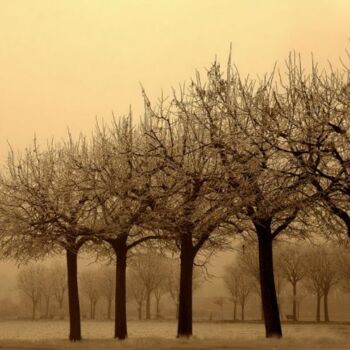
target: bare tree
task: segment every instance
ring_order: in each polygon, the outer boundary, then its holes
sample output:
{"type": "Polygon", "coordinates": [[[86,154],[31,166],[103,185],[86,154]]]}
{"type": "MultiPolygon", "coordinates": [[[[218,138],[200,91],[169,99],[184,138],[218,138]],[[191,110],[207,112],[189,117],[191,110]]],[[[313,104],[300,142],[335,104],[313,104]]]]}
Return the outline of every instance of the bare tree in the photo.
{"type": "Polygon", "coordinates": [[[31,148],[27,148],[23,155],[16,155],[11,150],[8,160],[8,172],[1,177],[1,205],[4,223],[2,227],[2,249],[5,256],[20,260],[60,252],[62,248],[66,252],[70,324],[69,340],[76,341],[81,339],[80,311],[77,276],[77,255],[79,250],[85,242],[91,238],[93,222],[90,215],[92,202],[83,190],[79,190],[75,184],[81,180],[80,175],[74,171],[71,156],[81,148],[80,142],[75,143],[71,139],[64,145],[58,145],[49,144],[46,150],[40,150],[36,142],[31,148]]]}
{"type": "Polygon", "coordinates": [[[53,289],[53,296],[57,303],[59,308],[60,314],[61,318],[62,317],[63,305],[67,289],[67,274],[64,265],[63,265],[59,263],[55,263],[50,270],[50,271],[52,275],[50,279],[52,283],[53,289]]]}
{"type": "Polygon", "coordinates": [[[228,290],[234,303],[234,320],[236,320],[236,310],[237,302],[241,307],[241,320],[244,320],[245,311],[245,307],[248,297],[251,293],[254,287],[254,282],[251,276],[247,275],[244,270],[241,266],[241,261],[235,261],[226,267],[224,278],[225,283],[228,290]]]}
{"type": "Polygon", "coordinates": [[[55,276],[51,273],[53,272],[50,268],[43,266],[40,269],[39,273],[40,283],[41,294],[41,298],[44,303],[45,311],[45,318],[48,319],[50,315],[50,304],[55,292],[54,287],[54,280],[55,276]]]}
{"type": "Polygon", "coordinates": [[[100,292],[101,296],[105,299],[107,303],[107,308],[106,317],[109,321],[110,320],[112,316],[112,308],[113,298],[115,294],[115,269],[109,266],[104,266],[99,270],[100,292]]]}
{"type": "Polygon", "coordinates": [[[326,246],[310,248],[309,247],[306,258],[306,273],[307,281],[305,285],[307,289],[315,294],[317,298],[316,320],[320,322],[320,304],[322,295],[324,299],[324,319],[326,323],[330,321],[329,315],[328,296],[334,286],[339,283],[340,279],[339,273],[336,262],[336,257],[334,249],[326,246]]]}
{"type": "Polygon", "coordinates": [[[96,316],[96,307],[97,303],[100,298],[101,294],[99,293],[101,292],[100,285],[100,277],[99,273],[95,270],[90,269],[85,271],[81,274],[81,284],[83,293],[85,294],[88,299],[90,307],[90,320],[94,320],[96,316]]]}
{"type": "Polygon", "coordinates": [[[180,104],[175,98],[168,106],[165,99],[161,99],[158,105],[152,106],[145,94],[145,106],[146,110],[145,131],[147,137],[148,155],[156,162],[158,170],[156,180],[157,191],[163,199],[156,211],[153,223],[174,243],[173,247],[180,252],[180,278],[178,324],[177,337],[187,337],[192,335],[193,266],[198,253],[208,248],[210,253],[216,248],[221,248],[225,240],[221,226],[233,208],[223,208],[214,185],[220,177],[217,165],[212,159],[210,150],[204,146],[206,136],[196,125],[192,124],[193,118],[188,114],[182,112],[180,104]]]}
{"type": "MultiPolygon", "coordinates": [[[[143,284],[145,292],[146,310],[146,319],[151,319],[151,297],[157,289],[160,289],[163,284],[165,280],[167,275],[167,271],[165,263],[165,258],[150,249],[147,249],[137,254],[132,260],[131,263],[131,268],[136,276],[137,275],[138,280],[143,284]]],[[[160,312],[157,308],[158,314],[160,312]]]]}
{"type": "Polygon", "coordinates": [[[293,320],[297,322],[297,284],[304,279],[306,272],[305,258],[305,254],[303,248],[300,244],[287,243],[282,247],[279,248],[279,257],[278,259],[280,268],[284,278],[291,284],[293,291],[293,320]]]}
{"type": "Polygon", "coordinates": [[[18,278],[18,288],[22,291],[24,295],[28,297],[32,304],[32,319],[35,320],[37,316],[37,308],[40,302],[42,295],[42,275],[43,267],[40,265],[33,265],[33,264],[25,267],[19,271],[18,278]]]}
{"type": "Polygon", "coordinates": [[[139,274],[132,270],[128,272],[127,285],[127,289],[128,295],[132,296],[131,297],[131,300],[134,301],[137,307],[138,317],[139,320],[142,320],[142,311],[143,305],[145,301],[146,295],[146,291],[145,287],[140,278],[139,274]]]}

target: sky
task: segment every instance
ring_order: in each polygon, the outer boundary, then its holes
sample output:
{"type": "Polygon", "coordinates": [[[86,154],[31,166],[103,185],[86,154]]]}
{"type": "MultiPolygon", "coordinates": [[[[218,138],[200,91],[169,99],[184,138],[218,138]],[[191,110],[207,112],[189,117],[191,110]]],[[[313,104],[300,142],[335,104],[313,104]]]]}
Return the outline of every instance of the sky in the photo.
{"type": "MultiPolygon", "coordinates": [[[[195,75],[196,69],[203,73],[216,57],[225,66],[232,42],[232,60],[242,74],[261,75],[271,70],[276,61],[281,66],[292,50],[300,52],[307,61],[312,51],[316,60],[324,64],[329,60],[335,65],[339,65],[339,57],[346,57],[346,50],[350,50],[350,1],[344,0],[150,0],[64,0],[57,1],[37,0],[0,0],[0,164],[4,164],[9,147],[20,150],[31,144],[35,134],[41,144],[52,138],[59,140],[66,136],[68,127],[73,134],[83,133],[88,134],[93,130],[96,117],[108,121],[113,113],[118,116],[128,113],[130,105],[136,115],[142,113],[141,83],[153,102],[162,91],[166,94],[195,75]]],[[[8,265],[0,263],[0,273],[11,275],[8,265]]]]}
{"type": "Polygon", "coordinates": [[[58,140],[65,136],[68,128],[75,134],[82,132],[88,134],[92,131],[97,117],[109,121],[112,115],[122,115],[127,113],[130,105],[137,116],[142,112],[142,100],[140,84],[144,86],[151,99],[155,100],[162,90],[167,94],[171,88],[190,80],[197,68],[201,73],[216,57],[222,64],[226,64],[231,42],[233,63],[237,66],[242,74],[260,75],[272,69],[275,62],[282,63],[292,49],[300,52],[308,60],[312,51],[320,63],[329,60],[337,65],[349,47],[350,29],[350,2],[346,0],[323,1],[319,0],[168,0],[63,0],[57,1],[35,0],[0,0],[0,163],[6,159],[9,144],[16,149],[22,149],[31,143],[35,134],[41,143],[53,137],[58,140]]]}

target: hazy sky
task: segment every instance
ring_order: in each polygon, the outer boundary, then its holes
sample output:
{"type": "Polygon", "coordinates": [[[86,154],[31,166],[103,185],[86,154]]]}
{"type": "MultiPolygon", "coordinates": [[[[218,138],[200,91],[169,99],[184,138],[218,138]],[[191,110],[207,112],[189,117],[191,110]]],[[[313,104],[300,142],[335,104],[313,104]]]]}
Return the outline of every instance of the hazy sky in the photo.
{"type": "Polygon", "coordinates": [[[243,73],[261,74],[272,67],[275,61],[282,62],[292,48],[301,52],[307,58],[312,50],[320,61],[330,60],[336,63],[339,56],[345,56],[345,49],[349,49],[350,25],[350,1],[290,0],[143,0],[62,0],[58,1],[36,0],[0,0],[0,162],[4,159],[8,149],[6,139],[16,148],[24,148],[32,139],[35,132],[41,141],[51,137],[62,138],[69,126],[74,133],[81,131],[87,132],[92,130],[96,116],[110,119],[113,110],[116,115],[127,113],[130,103],[137,114],[143,109],[139,82],[144,85],[153,100],[161,91],[193,77],[195,69],[202,70],[212,62],[216,55],[225,64],[231,41],[233,48],[233,60],[243,73]]]}

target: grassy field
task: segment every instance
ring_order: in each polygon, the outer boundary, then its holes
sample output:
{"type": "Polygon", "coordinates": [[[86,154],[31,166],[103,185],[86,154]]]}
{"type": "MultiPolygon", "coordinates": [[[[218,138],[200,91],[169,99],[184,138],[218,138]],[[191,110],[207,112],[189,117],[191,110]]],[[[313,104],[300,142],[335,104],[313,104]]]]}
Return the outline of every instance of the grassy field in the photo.
{"type": "Polygon", "coordinates": [[[166,350],[185,349],[243,349],[266,349],[286,350],[303,349],[307,350],[320,349],[350,349],[350,325],[330,324],[284,324],[284,338],[280,340],[264,338],[263,324],[247,323],[194,323],[194,336],[190,339],[176,339],[176,326],[175,322],[166,321],[162,322],[153,321],[145,322],[133,321],[129,322],[129,339],[121,342],[111,338],[113,333],[113,322],[82,322],[82,328],[84,340],[78,343],[70,343],[67,339],[67,323],[62,321],[2,321],[0,325],[0,349],[63,349],[67,350],[74,349],[78,350],[89,349],[93,350],[128,349],[132,350],[141,349],[162,349],[166,350]]]}

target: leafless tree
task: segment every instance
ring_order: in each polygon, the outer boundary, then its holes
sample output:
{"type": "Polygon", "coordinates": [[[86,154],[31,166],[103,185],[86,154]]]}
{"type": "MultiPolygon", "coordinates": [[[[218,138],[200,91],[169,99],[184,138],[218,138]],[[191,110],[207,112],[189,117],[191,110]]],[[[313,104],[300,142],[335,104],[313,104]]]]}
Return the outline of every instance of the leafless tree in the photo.
{"type": "Polygon", "coordinates": [[[96,306],[101,296],[100,279],[100,274],[95,270],[91,269],[83,272],[80,279],[81,285],[82,290],[88,299],[90,307],[90,319],[94,320],[96,316],[96,306]]]}
{"type": "Polygon", "coordinates": [[[142,320],[142,310],[146,297],[146,290],[144,285],[140,279],[140,278],[139,274],[132,270],[128,272],[127,285],[127,292],[129,297],[130,295],[130,299],[135,303],[137,307],[138,317],[139,320],[142,320]]]}
{"type": "Polygon", "coordinates": [[[219,178],[218,167],[209,148],[203,147],[206,135],[193,123],[193,117],[183,114],[175,98],[169,105],[165,99],[161,99],[159,103],[153,107],[145,94],[146,121],[144,126],[147,139],[147,148],[149,156],[153,159],[158,169],[155,186],[162,199],[161,204],[154,213],[153,223],[174,243],[174,248],[180,252],[180,288],[179,292],[178,337],[187,337],[192,335],[192,317],[193,267],[195,259],[198,258],[198,253],[208,248],[210,253],[216,248],[221,248],[225,240],[221,225],[227,218],[232,209],[223,207],[213,183],[217,183],[219,178]]]}
{"type": "Polygon", "coordinates": [[[241,307],[241,320],[244,320],[245,311],[245,307],[248,297],[251,293],[254,287],[254,282],[252,276],[248,275],[241,266],[242,262],[238,259],[226,267],[224,278],[225,284],[230,294],[234,304],[234,320],[236,320],[236,310],[237,302],[241,307]]]}
{"type": "MultiPolygon", "coordinates": [[[[166,262],[165,258],[150,249],[146,249],[138,253],[131,261],[131,267],[133,274],[137,276],[138,281],[143,284],[145,293],[146,309],[146,319],[151,319],[151,296],[158,290],[164,285],[166,279],[167,273],[166,262]]],[[[158,299],[157,312],[158,317],[159,315],[159,303],[160,299],[158,299]]]]}
{"type": "Polygon", "coordinates": [[[60,311],[60,315],[62,318],[63,306],[63,305],[67,289],[67,275],[66,270],[63,264],[57,263],[50,268],[51,278],[50,278],[53,288],[53,296],[57,303],[60,311]]]}
{"type": "Polygon", "coordinates": [[[112,316],[112,308],[113,298],[115,294],[115,269],[109,266],[102,266],[98,272],[100,285],[99,287],[101,296],[106,300],[107,304],[107,309],[106,316],[108,320],[110,320],[112,316]]]}
{"type": "Polygon", "coordinates": [[[36,265],[32,264],[23,268],[19,271],[18,278],[18,288],[28,297],[32,304],[32,319],[35,320],[37,316],[37,308],[40,302],[42,295],[42,275],[43,267],[40,265],[36,265]]]}
{"type": "Polygon", "coordinates": [[[12,150],[9,155],[7,165],[8,171],[1,177],[1,205],[4,223],[2,227],[2,250],[4,255],[18,260],[29,259],[33,257],[58,252],[63,248],[66,253],[67,267],[70,325],[69,339],[73,341],[81,340],[80,312],[77,277],[77,254],[82,245],[91,238],[93,223],[91,216],[91,201],[84,191],[77,188],[76,183],[82,181],[80,174],[74,171],[71,156],[84,145],[82,140],[76,143],[69,139],[65,145],[49,144],[45,150],[41,150],[35,141],[31,148],[27,148],[23,155],[16,155],[12,150]]]}
{"type": "Polygon", "coordinates": [[[308,249],[306,259],[306,273],[307,281],[305,285],[307,289],[315,294],[317,298],[316,315],[316,320],[320,322],[320,306],[321,298],[323,295],[324,301],[324,318],[325,322],[330,322],[329,314],[328,297],[333,287],[339,283],[340,277],[336,262],[337,256],[333,247],[322,246],[320,247],[313,247],[308,249]]]}
{"type": "Polygon", "coordinates": [[[297,322],[297,287],[299,282],[303,280],[306,274],[306,268],[305,255],[303,247],[299,244],[288,243],[279,248],[279,256],[278,260],[282,275],[291,285],[293,289],[293,320],[297,322]]]}

